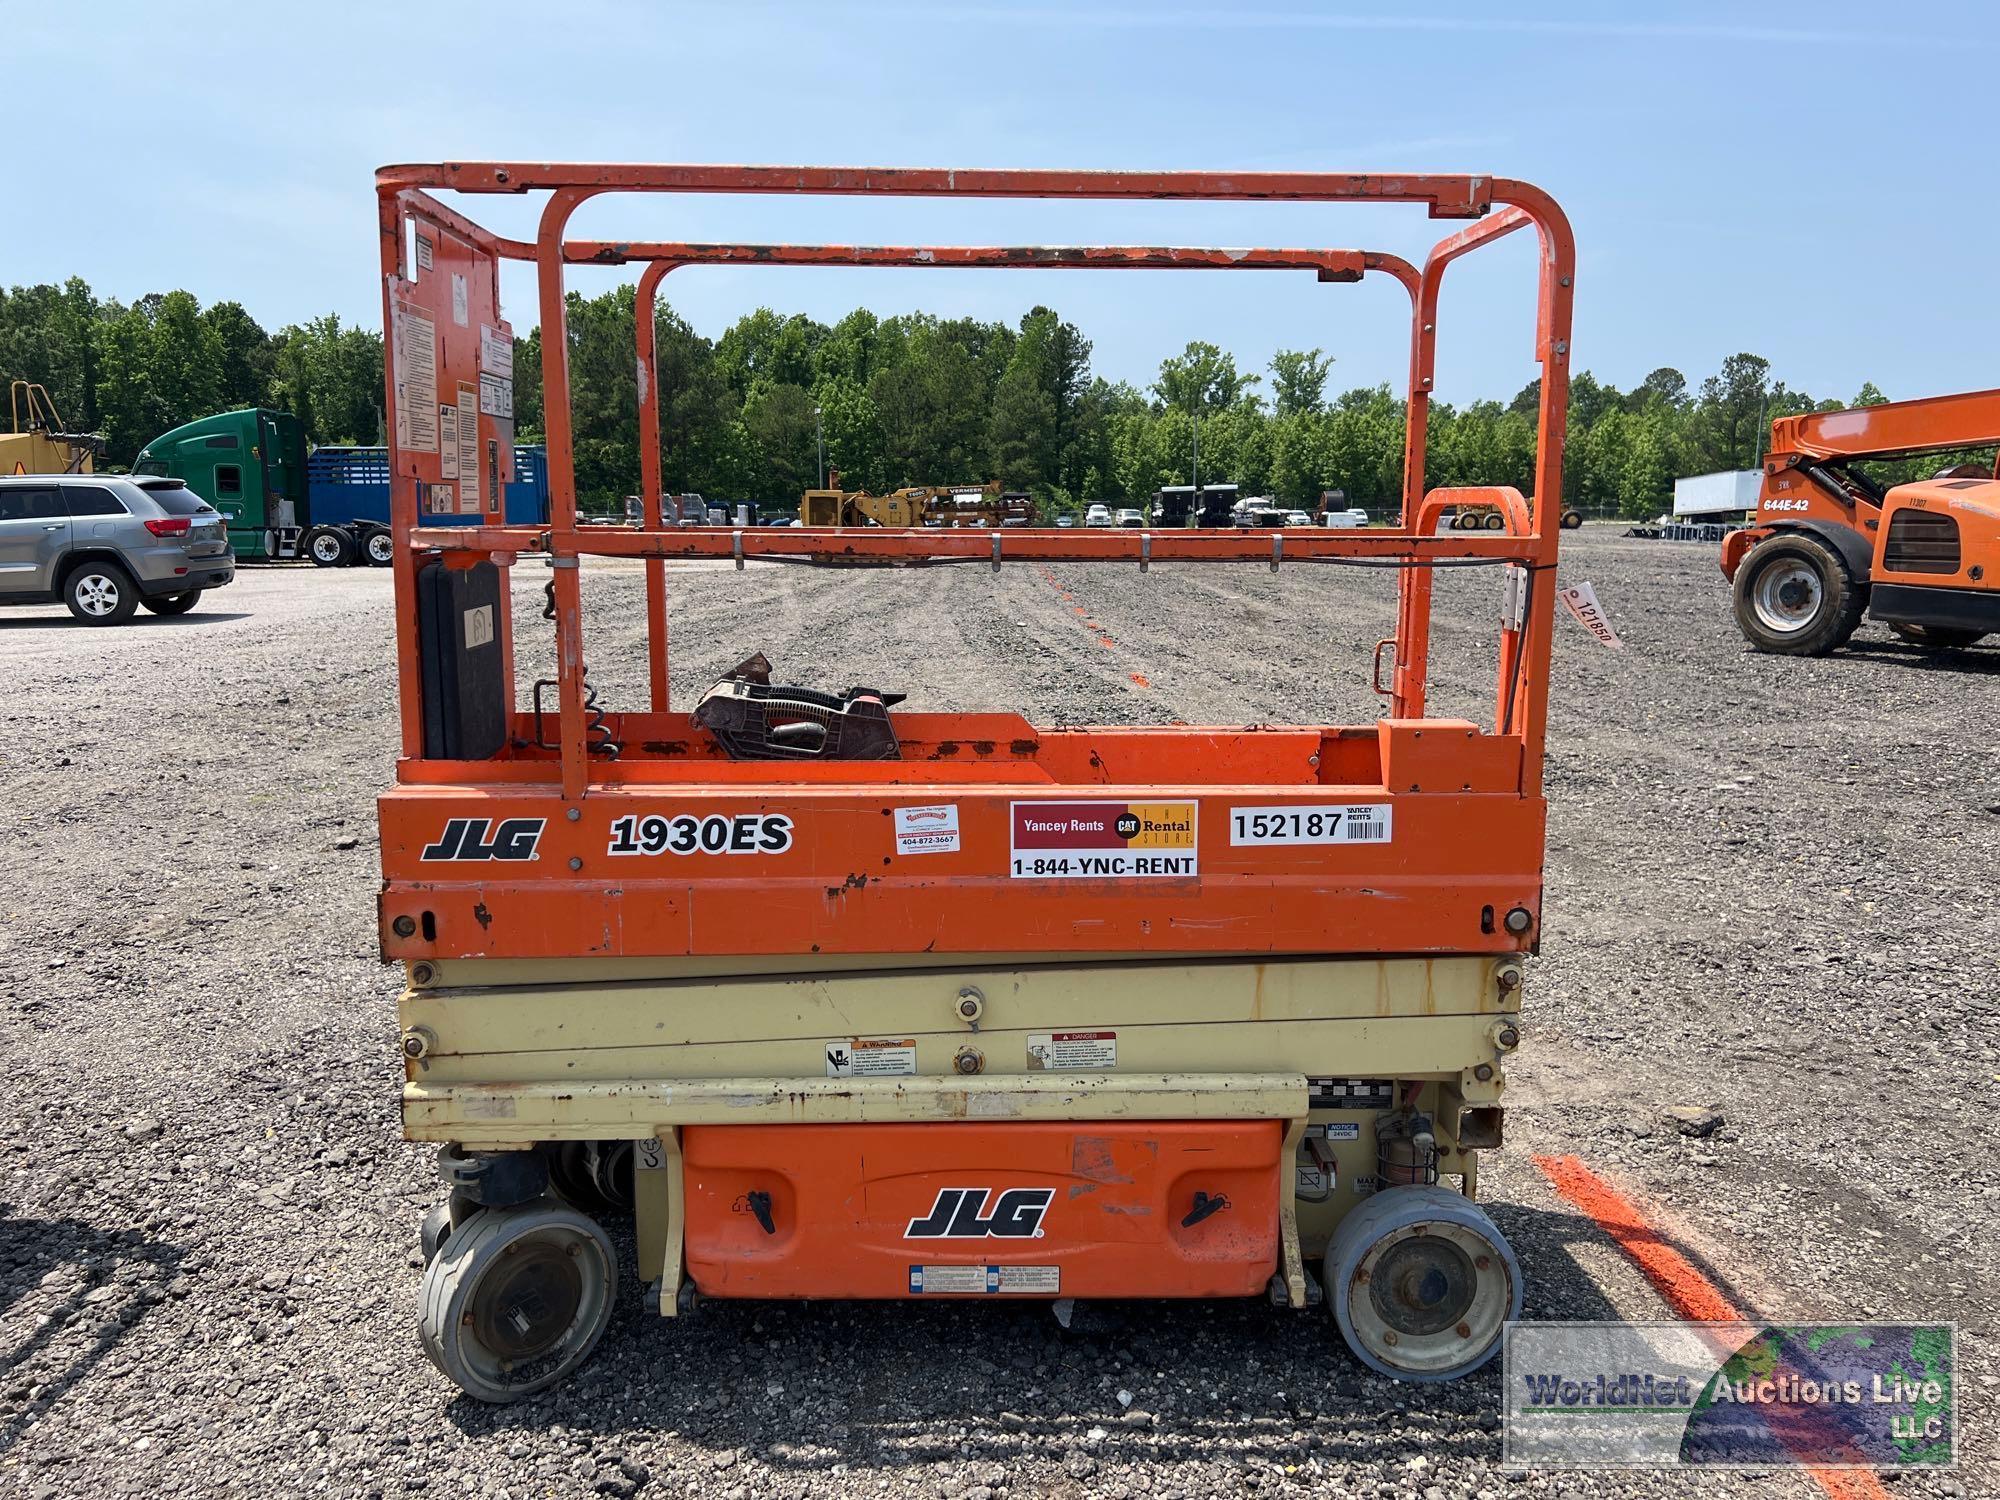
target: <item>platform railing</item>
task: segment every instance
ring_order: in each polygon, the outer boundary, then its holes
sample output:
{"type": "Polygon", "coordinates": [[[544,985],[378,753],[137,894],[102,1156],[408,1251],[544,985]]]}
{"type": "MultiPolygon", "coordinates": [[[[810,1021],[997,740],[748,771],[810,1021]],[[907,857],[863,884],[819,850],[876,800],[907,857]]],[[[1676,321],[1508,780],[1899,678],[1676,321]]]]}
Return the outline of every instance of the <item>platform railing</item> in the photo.
{"type": "Polygon", "coordinates": [[[663,703],[665,616],[663,563],[669,558],[794,559],[830,554],[856,560],[1135,562],[1311,563],[1401,570],[1391,718],[1423,716],[1432,572],[1438,567],[1516,565],[1527,581],[1509,586],[1521,616],[1503,635],[1498,733],[1521,739],[1521,795],[1540,796],[1554,589],[1534,584],[1556,564],[1555,508],[1520,501],[1504,534],[1426,534],[1423,519],[1429,402],[1435,387],[1437,305],[1445,267],[1476,248],[1527,227],[1539,238],[1536,357],[1541,373],[1533,494],[1560,498],[1575,254],[1567,220],[1547,193],[1514,179],[1444,174],[1047,172],[1043,171],[445,163],[384,168],[377,176],[385,289],[405,271],[405,225],[416,220],[452,234],[488,258],[533,261],[538,271],[551,506],[549,527],[423,528],[414,473],[398,473],[394,502],[405,755],[423,754],[414,572],[419,551],[448,556],[546,554],[552,562],[563,795],[580,799],[589,789],[579,559],[589,555],[648,559],[648,616],[657,638],[654,704],[663,703]],[[972,530],[663,528],[657,477],[658,434],[649,346],[652,317],[640,318],[642,464],[651,463],[641,529],[578,527],[563,277],[567,265],[646,261],[647,301],[666,272],[690,264],[990,265],[1016,268],[1311,269],[1321,281],[1353,281],[1372,269],[1394,276],[1412,295],[1412,318],[1401,526],[1394,530],[1283,532],[972,530]],[[1395,256],[1355,251],[1242,251],[1141,248],[761,246],[567,240],[567,227],[578,206],[599,195],[631,192],[1402,203],[1424,205],[1431,217],[1478,221],[1434,246],[1419,273],[1395,256]],[[474,194],[548,193],[533,243],[495,236],[432,196],[438,189],[474,194]]]}

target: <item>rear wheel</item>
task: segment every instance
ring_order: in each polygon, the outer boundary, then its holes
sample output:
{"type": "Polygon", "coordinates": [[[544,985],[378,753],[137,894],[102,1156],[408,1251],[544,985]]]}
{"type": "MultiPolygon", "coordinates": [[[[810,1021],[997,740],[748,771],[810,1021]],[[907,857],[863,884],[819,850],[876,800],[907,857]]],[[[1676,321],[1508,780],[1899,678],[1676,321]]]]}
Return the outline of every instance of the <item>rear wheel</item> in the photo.
{"type": "Polygon", "coordinates": [[[1582,526],[1583,518],[1580,513],[1575,511],[1566,510],[1561,513],[1560,524],[1561,529],[1578,529],[1582,526]]]}
{"type": "Polygon", "coordinates": [[[130,619],[137,608],[138,593],[129,575],[115,563],[88,560],[75,568],[65,579],[63,595],[65,604],[74,617],[88,624],[103,625],[122,623],[130,619]]]}
{"type": "Polygon", "coordinates": [[[1341,1222],[1323,1261],[1324,1290],[1339,1329],[1356,1356],[1377,1372],[1408,1381],[1437,1382],[1462,1376],[1484,1364],[1499,1351],[1505,1324],[1519,1316],[1524,1295],[1519,1265],[1505,1238],[1481,1208],[1458,1192],[1436,1185],[1383,1188],[1341,1222]]]}
{"type": "Polygon", "coordinates": [[[1954,649],[1972,646],[1985,638],[1986,633],[1972,630],[1892,622],[1891,628],[1897,635],[1914,644],[1933,649],[1954,649]]]}
{"type": "Polygon", "coordinates": [[[140,601],[144,608],[153,613],[165,616],[178,616],[189,612],[202,597],[202,589],[193,589],[176,595],[145,598],[140,601]]]}
{"type": "Polygon", "coordinates": [[[368,531],[363,542],[363,553],[369,565],[388,566],[393,562],[394,552],[393,534],[387,530],[378,528],[368,531]]]}
{"type": "Polygon", "coordinates": [[[1827,544],[1808,534],[1784,533],[1771,536],[1753,548],[1736,573],[1733,602],[1740,629],[1753,646],[1762,652],[1807,656],[1826,655],[1850,639],[1861,618],[1866,596],[1866,588],[1853,578],[1841,557],[1827,544]]]}
{"type": "Polygon", "coordinates": [[[353,562],[355,551],[353,540],[345,531],[332,527],[318,527],[309,532],[305,539],[304,550],[314,565],[322,567],[344,567],[353,562]]]}
{"type": "Polygon", "coordinates": [[[419,1334],[424,1351],[442,1371],[473,1398],[498,1403],[514,1401],[564,1379],[588,1357],[609,1320],[616,1289],[616,1260],[608,1237],[591,1219],[551,1199],[510,1208],[478,1210],[450,1230],[423,1273],[419,1334]]]}
{"type": "Polygon", "coordinates": [[[1504,529],[1506,523],[1503,515],[1498,511],[1488,512],[1482,523],[1484,529],[1491,531],[1496,531],[1504,529]]]}

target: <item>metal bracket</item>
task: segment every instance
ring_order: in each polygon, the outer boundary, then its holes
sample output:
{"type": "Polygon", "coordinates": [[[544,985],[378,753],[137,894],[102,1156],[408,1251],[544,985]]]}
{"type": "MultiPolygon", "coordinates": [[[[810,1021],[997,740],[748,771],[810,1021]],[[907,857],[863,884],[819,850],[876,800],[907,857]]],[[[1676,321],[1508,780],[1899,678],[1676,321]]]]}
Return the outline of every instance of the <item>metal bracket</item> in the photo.
{"type": "Polygon", "coordinates": [[[1295,1163],[1300,1145],[1308,1126],[1308,1120],[1302,1116],[1289,1120],[1281,1151],[1279,1220],[1280,1236],[1280,1272],[1290,1306],[1299,1310],[1309,1306],[1308,1281],[1298,1230],[1295,1163]]]}
{"type": "Polygon", "coordinates": [[[1149,572],[1152,538],[1150,532],[1142,532],[1140,540],[1140,571],[1144,573],[1149,572]]]}
{"type": "Polygon", "coordinates": [[[1522,565],[1509,563],[1503,569],[1503,591],[1501,613],[1502,629],[1518,633],[1524,628],[1528,590],[1528,573],[1522,565]]]}
{"type": "Polygon", "coordinates": [[[745,567],[743,544],[743,534],[741,530],[734,530],[732,534],[732,547],[735,569],[741,572],[745,567]]]}
{"type": "Polygon", "coordinates": [[[1002,539],[1000,534],[996,531],[991,539],[991,563],[992,571],[996,574],[1001,571],[1002,549],[1002,539]]]}
{"type": "Polygon", "coordinates": [[[1274,531],[1272,535],[1272,545],[1270,567],[1271,572],[1276,574],[1279,570],[1282,557],[1283,543],[1283,531],[1274,531]]]}

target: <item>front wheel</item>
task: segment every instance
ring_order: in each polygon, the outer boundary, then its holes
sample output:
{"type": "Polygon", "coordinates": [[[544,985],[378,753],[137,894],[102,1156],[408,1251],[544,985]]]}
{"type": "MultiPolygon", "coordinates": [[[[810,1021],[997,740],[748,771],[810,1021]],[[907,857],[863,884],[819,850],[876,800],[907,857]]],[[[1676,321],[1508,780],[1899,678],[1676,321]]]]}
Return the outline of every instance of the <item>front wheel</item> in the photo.
{"type": "Polygon", "coordinates": [[[1985,638],[1986,633],[1967,629],[1921,625],[1908,623],[1892,623],[1891,628],[1898,636],[1915,645],[1937,650],[1965,648],[1976,644],[1985,638]]]}
{"type": "Polygon", "coordinates": [[[1520,1317],[1524,1284],[1515,1254],[1486,1212],[1460,1193],[1434,1184],[1383,1188],[1342,1220],[1323,1259],[1323,1288],[1340,1331],[1355,1354],[1374,1371],[1405,1381],[1437,1382],[1460,1377],[1482,1366],[1499,1351],[1506,1323],[1520,1317]]]}
{"type": "Polygon", "coordinates": [[[508,1209],[481,1208],[446,1232],[423,1273],[419,1330],[422,1347],[437,1367],[470,1396],[492,1403],[514,1402],[568,1376],[588,1357],[608,1323],[616,1291],[616,1259],[608,1237],[592,1219],[547,1198],[508,1209]]]}
{"type": "Polygon", "coordinates": [[[176,595],[145,598],[140,601],[144,608],[155,614],[165,616],[176,616],[186,614],[197,604],[204,592],[200,589],[193,589],[176,595]]]}
{"type": "Polygon", "coordinates": [[[1580,528],[1583,522],[1583,517],[1579,512],[1566,510],[1561,514],[1559,522],[1561,529],[1572,530],[1580,528]]]}
{"type": "Polygon", "coordinates": [[[1843,559],[1829,546],[1810,534],[1780,533],[1761,541],[1741,563],[1734,582],[1734,608],[1741,631],[1758,651],[1811,657],[1826,655],[1847,642],[1860,622],[1867,589],[1851,576],[1843,559]]]}
{"type": "Polygon", "coordinates": [[[63,596],[66,607],[76,619],[92,625],[122,624],[133,616],[138,604],[137,590],[128,574],[114,563],[87,561],[74,569],[65,580],[63,596]]]}

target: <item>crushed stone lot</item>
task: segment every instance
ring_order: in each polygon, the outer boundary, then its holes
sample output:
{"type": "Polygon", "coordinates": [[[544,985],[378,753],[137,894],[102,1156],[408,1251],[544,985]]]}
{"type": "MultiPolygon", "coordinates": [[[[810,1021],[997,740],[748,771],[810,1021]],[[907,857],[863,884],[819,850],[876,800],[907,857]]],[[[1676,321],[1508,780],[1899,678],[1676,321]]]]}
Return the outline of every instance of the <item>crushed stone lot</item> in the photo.
{"type": "MultiPolygon", "coordinates": [[[[396,973],[376,958],[374,796],[391,776],[397,735],[388,572],[249,569],[190,616],[88,630],[55,608],[1,612],[0,1123],[0,1495],[831,1495],[1200,1497],[1242,1493],[1416,1497],[1819,1495],[1805,1474],[1502,1473],[1496,1364],[1449,1387],[1394,1385],[1349,1356],[1327,1317],[1247,1304],[1082,1306],[1067,1330],[1042,1305],[709,1304],[677,1324],[643,1310],[629,1275],[600,1352],[570,1384],[506,1409],[462,1399],[417,1348],[418,1218],[440,1195],[427,1150],[399,1140],[396,973]]],[[[1670,1316],[1618,1250],[1543,1180],[1533,1155],[1571,1152],[1645,1201],[1731,1301],[1771,1318],[1956,1321],[1965,1463],[1954,1475],[1884,1476],[1892,1495],[2000,1495],[2000,1195],[1987,1138],[2000,1092],[2000,646],[1929,655],[1868,624],[1849,649],[1819,662],[1748,654],[1709,547],[1628,540],[1596,525],[1565,539],[1564,581],[1593,580],[1627,648],[1613,653],[1560,619],[1548,771],[1550,819],[1544,954],[1530,967],[1522,1049],[1510,1067],[1508,1148],[1488,1159],[1481,1189],[1527,1270],[1530,1319],[1670,1316]],[[1691,1135],[1667,1110],[1713,1110],[1691,1135]]],[[[757,648],[785,681],[905,690],[911,709],[1014,707],[1045,723],[1358,722],[1374,717],[1367,656],[1394,625],[1390,578],[1342,568],[1023,566],[892,571],[693,565],[672,570],[674,691],[682,703],[757,648]]],[[[1488,572],[1443,575],[1432,709],[1490,720],[1499,584],[1488,572]]],[[[644,704],[638,567],[588,567],[587,657],[609,707],[644,704]]],[[[523,681],[549,660],[536,567],[515,580],[523,681]]]]}

